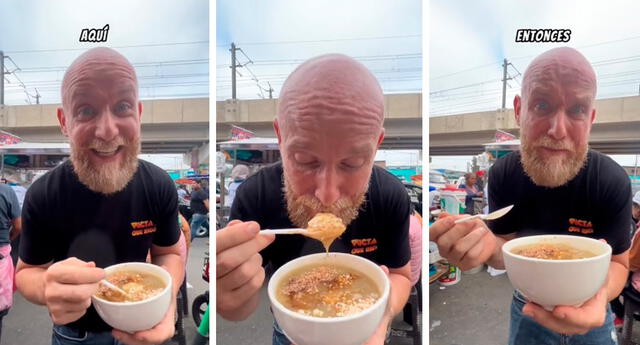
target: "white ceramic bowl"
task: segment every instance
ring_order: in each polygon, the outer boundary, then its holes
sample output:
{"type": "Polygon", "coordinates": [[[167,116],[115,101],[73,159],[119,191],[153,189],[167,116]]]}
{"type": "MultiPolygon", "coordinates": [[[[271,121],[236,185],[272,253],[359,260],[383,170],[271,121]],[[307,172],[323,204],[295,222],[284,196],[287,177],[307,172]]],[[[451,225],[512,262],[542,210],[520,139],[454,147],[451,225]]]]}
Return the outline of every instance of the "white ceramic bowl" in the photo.
{"type": "Polygon", "coordinates": [[[162,320],[168,310],[171,301],[172,281],[170,274],[163,268],[159,266],[147,263],[137,262],[130,262],[110,266],[105,269],[107,275],[114,272],[126,270],[149,273],[161,278],[166,285],[163,291],[158,294],[148,299],[136,302],[112,302],[92,296],[92,302],[100,317],[108,324],[116,329],[132,333],[136,331],[145,330],[152,328],[162,320]]]}
{"type": "Polygon", "coordinates": [[[506,242],[502,248],[505,267],[512,285],[530,300],[549,310],[558,305],[578,306],[595,295],[605,282],[609,268],[612,249],[608,244],[597,240],[585,237],[568,235],[539,235],[517,238],[506,242]],[[535,243],[563,243],[578,249],[589,251],[597,255],[590,258],[570,260],[552,260],[532,258],[514,254],[510,251],[515,248],[535,243]]]}
{"type": "Polygon", "coordinates": [[[386,310],[390,288],[389,279],[382,269],[376,264],[366,259],[354,255],[341,253],[320,253],[301,257],[289,262],[278,269],[271,278],[268,285],[268,295],[271,302],[273,313],[280,327],[291,341],[297,345],[360,345],[370,338],[378,327],[386,310]],[[337,265],[355,270],[371,278],[382,293],[381,298],[371,307],[357,314],[342,317],[324,318],[308,316],[290,310],[283,306],[275,297],[277,289],[281,281],[288,273],[301,267],[315,264],[324,264],[337,265]]]}

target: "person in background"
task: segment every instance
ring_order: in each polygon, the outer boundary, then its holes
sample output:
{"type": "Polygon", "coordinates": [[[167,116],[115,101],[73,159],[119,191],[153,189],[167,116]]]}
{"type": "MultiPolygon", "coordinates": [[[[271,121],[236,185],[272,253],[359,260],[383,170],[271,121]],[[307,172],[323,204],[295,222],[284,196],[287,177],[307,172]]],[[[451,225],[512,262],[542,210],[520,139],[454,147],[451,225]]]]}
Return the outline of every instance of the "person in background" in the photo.
{"type": "Polygon", "coordinates": [[[235,198],[236,192],[239,186],[246,180],[249,175],[249,169],[246,165],[238,164],[233,168],[231,173],[232,183],[229,184],[228,191],[228,195],[225,201],[225,207],[231,207],[235,198]]]}
{"type": "Polygon", "coordinates": [[[188,205],[189,203],[188,197],[188,193],[186,189],[185,185],[181,184],[177,187],[178,200],[181,205],[184,204],[188,205]]]}
{"type": "Polygon", "coordinates": [[[196,237],[196,233],[199,228],[208,220],[209,206],[209,197],[207,192],[203,188],[203,180],[194,185],[193,191],[190,198],[190,207],[193,214],[191,220],[191,242],[196,237]]]}
{"type": "Polygon", "coordinates": [[[476,185],[477,178],[474,173],[466,173],[465,176],[465,190],[467,194],[465,198],[465,213],[473,215],[477,213],[475,209],[475,203],[474,198],[481,198],[484,196],[484,192],[476,185]]]}
{"type": "MultiPolygon", "coordinates": [[[[632,222],[633,226],[631,227],[632,241],[629,253],[629,266],[631,274],[630,275],[632,286],[638,291],[640,291],[640,273],[636,273],[640,268],[640,242],[638,239],[640,223],[640,191],[635,193],[632,199],[632,222]]],[[[620,294],[617,298],[613,299],[610,303],[612,310],[616,316],[614,322],[615,328],[622,328],[624,320],[624,306],[620,299],[621,295],[620,294]]]]}
{"type": "Polygon", "coordinates": [[[632,220],[635,225],[633,229],[635,231],[639,226],[640,228],[640,191],[636,192],[632,199],[632,220]]]}
{"type": "Polygon", "coordinates": [[[2,327],[2,320],[7,314],[12,305],[13,299],[14,273],[14,264],[10,256],[11,250],[10,242],[16,238],[20,233],[22,228],[21,208],[17,196],[11,187],[5,184],[0,184],[0,335],[2,327]]]}

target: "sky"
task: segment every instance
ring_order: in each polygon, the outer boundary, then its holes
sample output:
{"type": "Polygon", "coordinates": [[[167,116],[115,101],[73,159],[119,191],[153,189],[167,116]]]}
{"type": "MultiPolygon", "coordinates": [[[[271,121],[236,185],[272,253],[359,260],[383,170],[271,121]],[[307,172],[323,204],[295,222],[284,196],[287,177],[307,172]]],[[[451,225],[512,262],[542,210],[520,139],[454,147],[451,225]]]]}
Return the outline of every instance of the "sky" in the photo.
{"type": "MultiPolygon", "coordinates": [[[[269,98],[269,89],[273,98],[277,98],[287,76],[303,61],[315,56],[330,53],[341,53],[356,58],[372,71],[380,83],[384,93],[418,93],[422,91],[422,2],[418,0],[389,1],[385,0],[340,0],[318,1],[282,0],[268,2],[255,0],[216,1],[216,101],[223,101],[232,98],[231,73],[231,42],[235,43],[237,63],[243,67],[237,67],[237,99],[256,99],[269,98]]],[[[404,166],[419,165],[421,161],[417,150],[399,151],[381,151],[377,154],[377,159],[385,160],[388,165],[404,166]]]]}
{"type": "Polygon", "coordinates": [[[209,97],[209,2],[205,0],[139,0],[135,1],[115,0],[106,2],[73,0],[45,1],[24,0],[20,1],[0,1],[0,49],[11,58],[5,60],[5,66],[11,74],[7,76],[5,102],[9,105],[36,104],[36,94],[40,94],[39,103],[60,103],[59,88],[65,70],[73,60],[85,50],[98,46],[114,47],[131,61],[139,77],[140,99],[153,99],[209,97]],[[82,29],[103,28],[107,23],[109,27],[107,43],[78,42],[82,29]]]}
{"type": "Polygon", "coordinates": [[[231,81],[231,57],[230,46],[233,41],[240,50],[236,52],[238,63],[244,66],[237,69],[237,98],[244,99],[270,98],[268,90],[272,89],[272,97],[276,98],[287,75],[303,61],[315,56],[330,53],[342,53],[358,59],[376,75],[385,93],[409,93],[422,92],[422,2],[418,0],[348,0],[309,1],[289,0],[270,1],[250,0],[217,1],[216,14],[216,97],[218,101],[230,99],[232,94],[231,81]]]}
{"type": "MultiPolygon", "coordinates": [[[[0,1],[0,50],[11,59],[5,59],[5,72],[11,72],[5,81],[5,105],[35,104],[38,100],[41,104],[60,103],[60,85],[66,69],[73,60],[87,49],[99,46],[113,47],[125,56],[134,66],[138,75],[141,99],[157,99],[209,97],[209,2],[205,0],[138,0],[134,1],[114,0],[106,2],[70,0],[48,1],[25,0],[21,1],[0,1]],[[107,43],[78,42],[83,29],[102,28],[109,24],[107,43]]],[[[182,162],[182,155],[168,154],[139,156],[166,169],[189,169],[182,162]]]]}
{"type": "MultiPolygon", "coordinates": [[[[579,50],[593,64],[598,80],[597,99],[636,95],[640,94],[640,28],[637,24],[637,15],[640,11],[640,2],[616,0],[612,1],[555,1],[551,0],[527,1],[490,0],[480,2],[469,0],[452,1],[432,0],[430,4],[429,31],[429,116],[440,116],[500,109],[502,101],[502,61],[506,58],[512,65],[508,65],[508,76],[515,78],[508,82],[506,102],[506,108],[512,108],[513,97],[519,93],[521,78],[531,60],[544,51],[558,46],[570,46],[579,50]],[[571,29],[571,40],[567,43],[515,43],[516,29],[543,29],[571,29]]],[[[465,167],[468,157],[432,157],[432,167],[441,168],[465,167]]],[[[613,157],[621,164],[634,165],[635,157],[628,155],[617,155],[613,157]]]]}

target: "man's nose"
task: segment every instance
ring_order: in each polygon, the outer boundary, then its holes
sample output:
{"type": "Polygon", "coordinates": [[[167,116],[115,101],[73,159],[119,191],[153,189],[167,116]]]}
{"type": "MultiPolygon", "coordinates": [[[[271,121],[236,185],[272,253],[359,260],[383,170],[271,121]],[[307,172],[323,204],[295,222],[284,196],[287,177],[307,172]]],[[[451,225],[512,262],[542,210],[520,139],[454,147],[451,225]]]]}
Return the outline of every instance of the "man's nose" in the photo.
{"type": "Polygon", "coordinates": [[[329,206],[333,204],[338,200],[340,196],[339,185],[339,178],[337,173],[331,168],[325,168],[320,174],[317,178],[317,186],[315,191],[315,195],[318,200],[325,206],[329,206]]]}
{"type": "Polygon", "coordinates": [[[556,140],[561,140],[565,138],[567,134],[567,122],[568,120],[567,115],[564,111],[560,111],[555,114],[550,119],[551,123],[548,132],[548,136],[556,140]]]}
{"type": "Polygon", "coordinates": [[[119,133],[118,127],[116,122],[115,115],[109,110],[104,110],[99,116],[96,120],[97,121],[95,133],[95,137],[104,141],[110,141],[117,137],[119,133]]]}

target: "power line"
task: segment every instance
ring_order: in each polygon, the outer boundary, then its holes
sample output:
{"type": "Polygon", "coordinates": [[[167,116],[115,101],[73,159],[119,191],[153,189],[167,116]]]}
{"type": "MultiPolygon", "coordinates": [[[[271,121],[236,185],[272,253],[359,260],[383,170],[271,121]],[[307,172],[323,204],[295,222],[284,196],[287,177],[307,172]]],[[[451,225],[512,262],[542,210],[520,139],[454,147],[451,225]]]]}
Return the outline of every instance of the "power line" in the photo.
{"type": "MultiPolygon", "coordinates": [[[[179,42],[167,43],[146,44],[136,45],[113,46],[109,48],[115,48],[119,49],[124,48],[135,48],[146,47],[163,46],[186,45],[203,44],[207,44],[210,42],[207,40],[205,41],[179,42]]],[[[88,49],[84,47],[82,48],[70,48],[54,49],[32,50],[23,50],[11,51],[5,52],[8,54],[13,54],[36,53],[56,52],[69,51],[83,51],[88,49]]]]}
{"type": "MultiPolygon", "coordinates": [[[[236,44],[246,46],[257,45],[265,45],[288,44],[315,43],[337,42],[342,41],[357,41],[372,40],[389,39],[393,39],[412,38],[423,37],[419,34],[414,35],[409,35],[389,36],[373,37],[351,38],[334,39],[316,40],[287,41],[256,42],[240,42],[236,44]]],[[[217,47],[225,47],[229,44],[220,44],[222,45],[217,45],[217,47]]]]}

